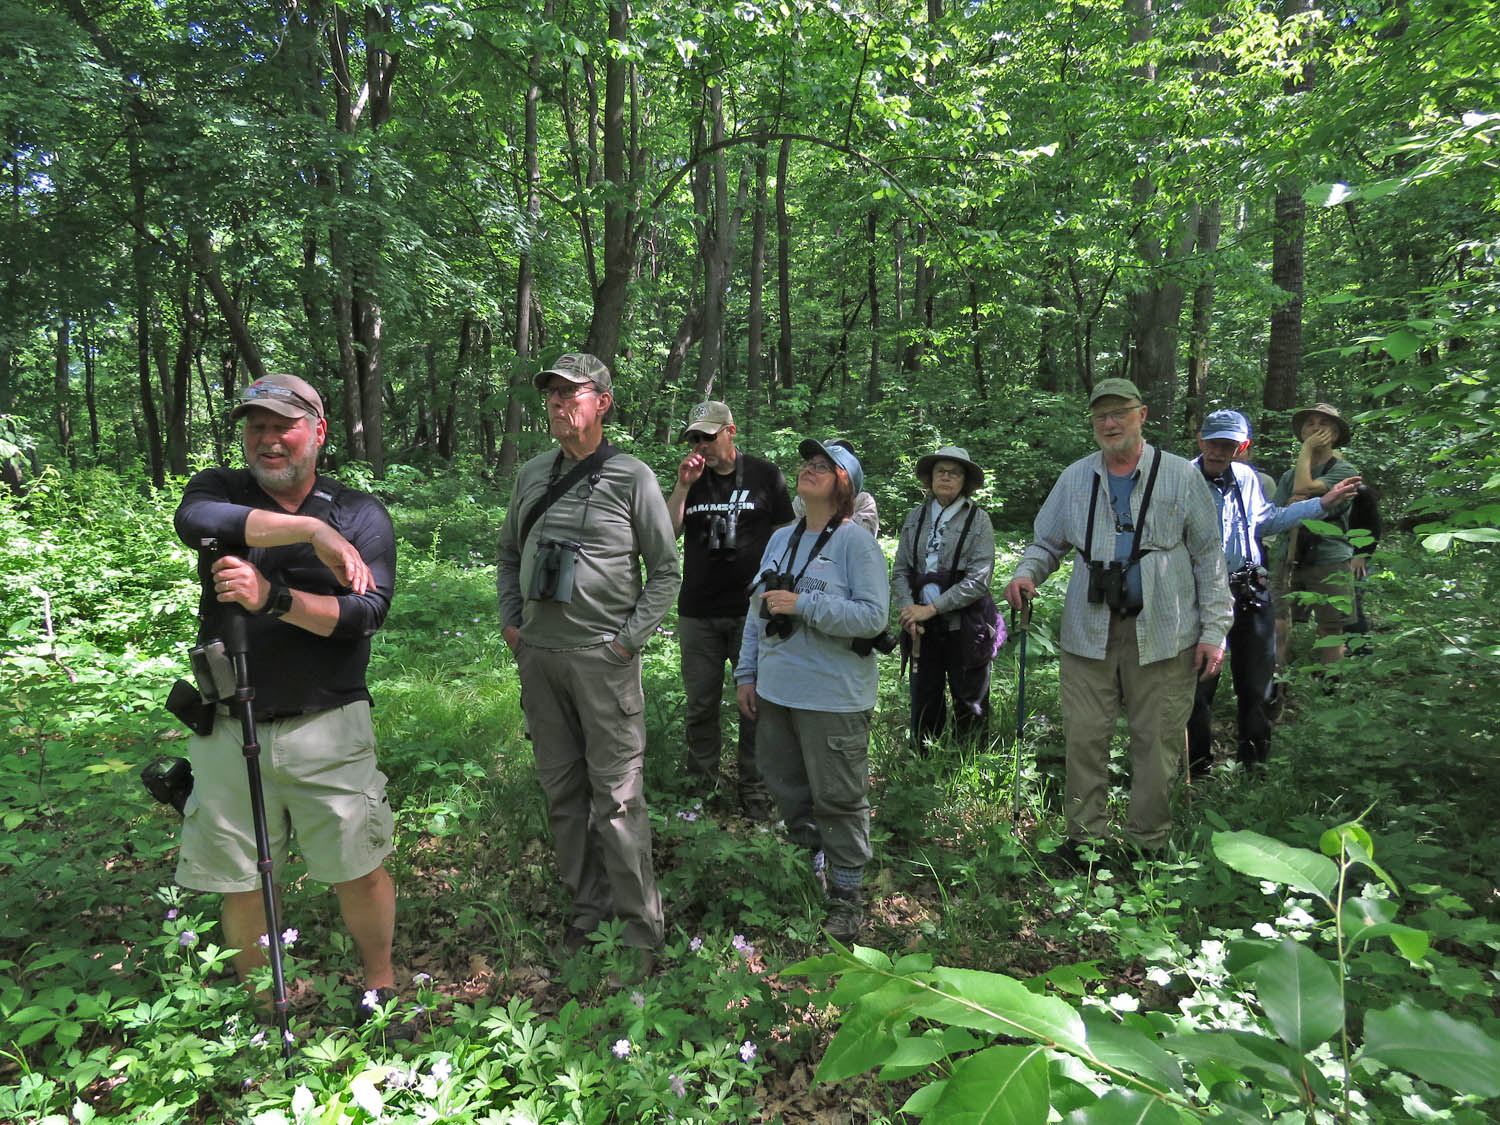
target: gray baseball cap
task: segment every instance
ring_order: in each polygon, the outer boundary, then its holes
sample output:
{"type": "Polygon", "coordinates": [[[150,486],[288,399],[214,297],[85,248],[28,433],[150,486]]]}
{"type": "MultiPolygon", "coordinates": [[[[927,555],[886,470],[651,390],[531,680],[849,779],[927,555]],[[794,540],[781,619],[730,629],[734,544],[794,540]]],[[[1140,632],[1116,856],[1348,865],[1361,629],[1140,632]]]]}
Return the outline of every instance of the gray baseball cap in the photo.
{"type": "Polygon", "coordinates": [[[832,440],[825,443],[809,438],[803,440],[798,447],[799,454],[805,461],[821,453],[837,466],[845,470],[850,479],[853,493],[857,496],[863,489],[863,472],[858,458],[846,444],[838,444],[832,440]]]}
{"type": "Polygon", "coordinates": [[[612,392],[612,380],[609,368],[599,358],[587,353],[564,353],[552,365],[534,376],[533,385],[540,392],[544,392],[549,376],[558,375],[576,384],[593,383],[600,392],[612,392]]]}
{"type": "Polygon", "coordinates": [[[286,374],[270,374],[249,384],[241,392],[238,403],[231,412],[231,419],[238,419],[250,409],[259,407],[293,419],[306,416],[321,420],[325,415],[321,397],[311,385],[297,376],[286,374]]]}

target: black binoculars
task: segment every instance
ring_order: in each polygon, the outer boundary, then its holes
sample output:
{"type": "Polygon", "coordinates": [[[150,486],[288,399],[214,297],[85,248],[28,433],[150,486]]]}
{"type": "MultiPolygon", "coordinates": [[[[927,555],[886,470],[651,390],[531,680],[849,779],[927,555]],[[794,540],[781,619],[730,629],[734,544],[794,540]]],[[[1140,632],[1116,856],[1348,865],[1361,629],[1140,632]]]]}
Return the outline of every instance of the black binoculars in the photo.
{"type": "Polygon", "coordinates": [[[538,543],[528,596],[532,600],[550,600],[562,603],[570,603],[573,591],[576,556],[583,544],[573,541],[542,539],[538,543]]]}
{"type": "Polygon", "coordinates": [[[1235,601],[1235,610],[1243,610],[1268,607],[1271,603],[1268,570],[1263,566],[1258,566],[1247,561],[1228,576],[1229,586],[1235,601]]]}
{"type": "Polygon", "coordinates": [[[1087,594],[1089,602],[1093,604],[1106,604],[1112,612],[1124,616],[1134,616],[1140,612],[1141,606],[1131,605],[1126,579],[1128,564],[1118,559],[1105,562],[1089,561],[1088,587],[1087,594]]]}
{"type": "MultiPolygon", "coordinates": [[[[775,615],[771,613],[766,602],[762,600],[759,614],[760,618],[767,622],[766,631],[768,636],[787,638],[794,632],[797,620],[789,615],[775,615]]],[[[760,576],[760,583],[765,591],[781,590],[794,591],[796,584],[796,576],[789,572],[782,572],[767,567],[760,576]]]]}

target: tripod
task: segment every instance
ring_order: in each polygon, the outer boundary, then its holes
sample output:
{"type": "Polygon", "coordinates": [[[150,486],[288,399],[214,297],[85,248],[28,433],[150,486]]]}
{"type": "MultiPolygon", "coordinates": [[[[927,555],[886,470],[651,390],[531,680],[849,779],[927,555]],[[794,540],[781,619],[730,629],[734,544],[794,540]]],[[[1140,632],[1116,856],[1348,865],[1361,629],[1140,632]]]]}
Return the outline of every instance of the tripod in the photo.
{"type": "MultiPolygon", "coordinates": [[[[259,760],[260,752],[253,709],[254,689],[251,681],[248,658],[248,633],[245,613],[238,605],[221,605],[221,631],[226,653],[231,657],[235,681],[235,701],[238,706],[257,854],[257,870],[260,876],[273,989],[273,1013],[281,1038],[283,1058],[290,1059],[289,1006],[284,975],[283,954],[274,883],[274,864],[271,854],[259,760]]],[[[213,558],[220,554],[217,539],[205,539],[201,548],[213,558]]]]}

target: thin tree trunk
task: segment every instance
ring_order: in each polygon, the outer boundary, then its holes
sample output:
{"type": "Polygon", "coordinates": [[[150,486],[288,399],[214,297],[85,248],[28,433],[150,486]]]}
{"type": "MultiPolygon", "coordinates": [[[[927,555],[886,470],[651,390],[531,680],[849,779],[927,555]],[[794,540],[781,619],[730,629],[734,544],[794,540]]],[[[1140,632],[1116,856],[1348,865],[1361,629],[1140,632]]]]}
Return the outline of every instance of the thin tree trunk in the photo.
{"type": "Polygon", "coordinates": [[[867,214],[868,257],[867,274],[871,337],[869,366],[866,384],[865,402],[872,405],[878,402],[881,396],[880,357],[880,339],[881,325],[878,292],[877,253],[878,215],[873,209],[867,214]]]}
{"type": "MultiPolygon", "coordinates": [[[[629,61],[620,52],[607,52],[602,136],[604,179],[611,187],[604,211],[604,273],[595,292],[593,312],[585,349],[613,368],[616,356],[635,258],[633,185],[628,176],[625,113],[630,71],[629,61]]],[[[629,0],[614,0],[609,7],[608,40],[624,43],[629,39],[631,12],[629,0]]]]}
{"type": "Polygon", "coordinates": [[[752,253],[747,332],[746,405],[748,421],[754,423],[761,393],[764,316],[762,292],[764,281],[768,158],[764,149],[757,151],[755,167],[755,189],[752,224],[752,253]]]}
{"type": "Polygon", "coordinates": [[[100,457],[100,435],[98,417],[96,391],[96,376],[97,354],[93,344],[92,313],[87,313],[80,328],[80,343],[83,355],[85,379],[85,401],[89,422],[91,458],[94,464],[98,465],[100,457]]]}
{"type": "Polygon", "coordinates": [[[56,328],[56,336],[54,377],[55,409],[59,446],[68,458],[70,467],[77,467],[77,452],[73,444],[73,433],[70,382],[70,319],[66,304],[59,311],[56,328]]]}
{"type": "Polygon", "coordinates": [[[1215,200],[1205,205],[1200,212],[1197,235],[1197,248],[1205,263],[1203,275],[1194,290],[1184,425],[1185,435],[1195,435],[1200,431],[1203,418],[1209,363],[1209,334],[1215,287],[1211,261],[1219,240],[1221,225],[1219,203],[1215,200]]]}
{"type": "Polygon", "coordinates": [[[778,379],[772,383],[772,405],[776,402],[776,390],[778,386],[789,390],[794,384],[792,353],[791,292],[789,261],[790,253],[790,224],[787,206],[787,190],[791,141],[785,138],[781,144],[778,159],[775,199],[777,225],[778,255],[779,334],[777,352],[778,379]]]}

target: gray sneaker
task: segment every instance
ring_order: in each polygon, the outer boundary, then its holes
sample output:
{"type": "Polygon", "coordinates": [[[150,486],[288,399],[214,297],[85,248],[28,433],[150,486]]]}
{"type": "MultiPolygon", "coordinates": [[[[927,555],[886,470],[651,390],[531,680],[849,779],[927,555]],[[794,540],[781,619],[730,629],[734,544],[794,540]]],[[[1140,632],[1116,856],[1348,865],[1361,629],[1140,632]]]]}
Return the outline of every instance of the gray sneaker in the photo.
{"type": "Polygon", "coordinates": [[[863,912],[858,891],[845,891],[831,885],[828,889],[829,909],[823,926],[829,936],[846,945],[851,943],[858,937],[863,921],[863,912]]]}

